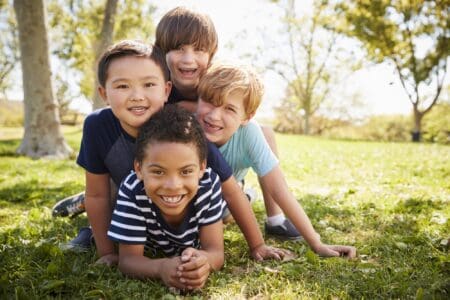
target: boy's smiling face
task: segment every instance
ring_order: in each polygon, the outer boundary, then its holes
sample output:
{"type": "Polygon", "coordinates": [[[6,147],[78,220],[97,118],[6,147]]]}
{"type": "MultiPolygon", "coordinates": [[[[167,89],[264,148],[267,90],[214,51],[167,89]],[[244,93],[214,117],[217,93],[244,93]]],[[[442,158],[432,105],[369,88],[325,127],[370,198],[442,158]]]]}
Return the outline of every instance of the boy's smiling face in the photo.
{"type": "Polygon", "coordinates": [[[171,83],[165,81],[162,70],[153,60],[144,57],[127,56],[113,59],[108,68],[105,87],[99,87],[99,93],[106,103],[109,104],[114,114],[119,120],[121,125],[126,132],[132,136],[136,137],[139,128],[157,111],[159,111],[167,100],[171,87],[171,83]]]}
{"type": "Polygon", "coordinates": [[[197,112],[197,118],[203,129],[208,140],[219,146],[224,145],[238,129],[240,125],[246,125],[252,116],[247,116],[245,112],[244,101],[242,92],[238,91],[230,93],[224,100],[222,104],[218,106],[216,106],[211,103],[207,102],[200,98],[198,103],[197,112]]]}
{"type": "Polygon", "coordinates": [[[145,189],[147,195],[160,210],[166,222],[174,226],[178,226],[183,219],[186,213],[188,205],[195,196],[198,189],[199,180],[203,175],[206,166],[206,162],[200,162],[198,151],[194,144],[187,144],[172,142],[154,142],[149,144],[146,148],[144,159],[141,163],[135,162],[135,170],[139,179],[143,180],[145,189]]]}
{"type": "Polygon", "coordinates": [[[171,76],[171,80],[173,84],[182,94],[186,94],[186,96],[193,96],[189,94],[196,94],[196,89],[199,83],[200,78],[206,71],[208,67],[210,56],[208,52],[201,49],[197,49],[192,45],[184,45],[177,49],[171,50],[166,54],[166,60],[171,76]]]}

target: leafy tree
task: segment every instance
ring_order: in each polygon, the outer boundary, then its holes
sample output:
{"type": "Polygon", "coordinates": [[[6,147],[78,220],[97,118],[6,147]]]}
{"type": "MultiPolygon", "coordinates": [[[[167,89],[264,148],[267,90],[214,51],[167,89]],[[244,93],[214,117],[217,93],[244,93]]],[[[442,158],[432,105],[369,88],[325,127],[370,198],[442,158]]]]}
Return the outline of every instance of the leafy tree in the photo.
{"type": "MultiPolygon", "coordinates": [[[[334,18],[327,1],[313,1],[313,11],[311,16],[304,15],[300,17],[296,15],[296,0],[276,1],[284,10],[285,16],[283,21],[286,29],[280,34],[286,39],[277,46],[287,45],[284,56],[277,52],[277,58],[271,61],[268,67],[278,73],[288,84],[288,95],[285,100],[289,102],[287,106],[302,114],[303,126],[297,126],[306,134],[310,134],[310,118],[315,114],[329,94],[335,80],[339,73],[343,74],[346,68],[342,67],[344,58],[342,49],[337,46],[339,37],[336,33],[328,29],[328,25],[334,18]]],[[[347,61],[348,67],[353,64],[347,61]]]]}
{"type": "Polygon", "coordinates": [[[344,17],[336,28],[342,32],[361,41],[367,51],[368,57],[375,62],[380,63],[388,60],[395,65],[400,81],[412,104],[414,120],[413,141],[420,141],[422,119],[438,101],[447,71],[447,64],[450,51],[449,43],[450,31],[449,0],[438,0],[434,1],[424,0],[405,1],[401,0],[352,0],[338,2],[337,9],[344,17]]]}
{"type": "MultiPolygon", "coordinates": [[[[105,13],[114,1],[76,0],[69,1],[69,6],[65,0],[51,0],[49,7],[50,22],[52,29],[52,39],[54,46],[53,52],[60,60],[64,67],[70,69],[76,73],[71,77],[76,79],[76,84],[82,95],[89,99],[94,99],[96,90],[96,65],[96,59],[103,50],[111,43],[125,38],[134,39],[150,40],[154,32],[154,26],[151,16],[155,8],[144,0],[128,1],[118,1],[115,10],[115,14],[110,14],[109,20],[104,27],[105,13]],[[106,37],[105,32],[110,32],[106,25],[111,25],[113,22],[114,26],[111,39],[106,37]],[[98,43],[102,38],[106,38],[104,42],[98,43]]],[[[96,107],[103,103],[97,102],[96,107]]]]}
{"type": "Polygon", "coordinates": [[[11,85],[11,80],[10,75],[16,65],[19,61],[19,47],[17,25],[14,15],[13,7],[5,0],[0,2],[0,28],[2,32],[0,36],[0,90],[6,100],[6,91],[11,85]]]}
{"type": "Polygon", "coordinates": [[[24,123],[24,136],[17,151],[20,154],[38,158],[44,156],[59,157],[63,158],[68,156],[72,151],[65,141],[60,129],[60,122],[58,114],[58,107],[55,97],[51,80],[51,75],[48,45],[45,4],[43,0],[25,1],[27,0],[14,0],[14,7],[18,25],[23,84],[25,114],[24,123]]]}

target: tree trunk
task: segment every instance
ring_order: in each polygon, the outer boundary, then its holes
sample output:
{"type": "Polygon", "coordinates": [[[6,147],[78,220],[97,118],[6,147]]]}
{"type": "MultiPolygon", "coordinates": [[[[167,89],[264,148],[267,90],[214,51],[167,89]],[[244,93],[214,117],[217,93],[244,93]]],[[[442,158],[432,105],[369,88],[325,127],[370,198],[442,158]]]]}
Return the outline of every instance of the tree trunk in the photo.
{"type": "Polygon", "coordinates": [[[305,111],[304,118],[304,133],[305,135],[309,135],[310,133],[310,113],[306,112],[305,111]]]}
{"type": "Polygon", "coordinates": [[[97,63],[100,57],[108,46],[112,44],[114,29],[115,19],[117,4],[118,0],[107,0],[105,8],[104,17],[102,26],[102,30],[100,36],[100,40],[98,44],[95,48],[96,49],[94,65],[94,71],[95,77],[94,86],[94,90],[93,109],[97,109],[105,106],[104,101],[100,97],[97,90],[98,83],[97,72],[97,63]]]}
{"type": "Polygon", "coordinates": [[[24,123],[24,136],[17,152],[34,158],[45,157],[66,158],[72,151],[61,134],[58,106],[52,86],[47,34],[45,6],[43,0],[35,0],[31,1],[21,0],[14,0],[14,7],[18,23],[22,70],[24,98],[24,108],[25,114],[24,123]]]}
{"type": "Polygon", "coordinates": [[[423,115],[423,113],[418,109],[417,105],[414,105],[413,108],[414,124],[414,128],[412,132],[412,141],[415,142],[420,142],[421,140],[421,122],[423,115]]]}

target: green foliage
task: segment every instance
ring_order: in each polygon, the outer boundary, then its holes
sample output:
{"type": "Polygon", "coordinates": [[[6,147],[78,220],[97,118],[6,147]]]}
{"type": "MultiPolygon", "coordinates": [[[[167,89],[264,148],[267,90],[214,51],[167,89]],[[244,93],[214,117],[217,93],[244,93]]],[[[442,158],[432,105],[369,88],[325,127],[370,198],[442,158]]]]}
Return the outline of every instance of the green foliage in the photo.
{"type": "Polygon", "coordinates": [[[450,26],[449,5],[448,1],[430,1],[422,0],[414,1],[392,0],[359,0],[357,1],[340,1],[336,9],[344,15],[335,26],[337,30],[349,36],[357,38],[364,45],[370,59],[376,62],[388,61],[394,64],[402,84],[414,108],[414,131],[421,132],[421,120],[430,110],[437,101],[446,76],[447,62],[450,52],[449,42],[450,38],[450,26]],[[427,88],[436,92],[430,93],[424,92],[427,88]]]}
{"type": "Polygon", "coordinates": [[[430,113],[425,116],[423,122],[423,128],[424,132],[423,137],[424,141],[430,142],[434,142],[446,144],[450,144],[450,103],[444,103],[440,104],[437,104],[430,113]]]}
{"type": "Polygon", "coordinates": [[[12,4],[8,5],[10,1],[5,0],[0,2],[0,28],[2,32],[0,36],[0,92],[4,93],[12,85],[10,75],[19,61],[19,46],[17,24],[14,15],[12,4]]]}
{"type": "Polygon", "coordinates": [[[23,126],[23,120],[24,116],[23,107],[23,102],[14,101],[0,101],[0,126],[15,127],[23,126]]]}
{"type": "MultiPolygon", "coordinates": [[[[94,64],[96,52],[96,44],[100,37],[104,11],[105,7],[105,1],[85,0],[81,0],[71,1],[69,6],[64,0],[53,0],[48,3],[49,21],[51,29],[50,33],[52,37],[53,51],[62,61],[63,65],[77,71],[78,77],[81,77],[79,84],[81,93],[89,99],[92,99],[95,79],[94,64]]],[[[119,1],[115,18],[115,24],[113,42],[125,39],[135,39],[150,40],[150,36],[154,34],[154,25],[151,18],[154,8],[143,0],[137,1],[119,1]]]]}
{"type": "MultiPolygon", "coordinates": [[[[193,299],[210,298],[233,299],[239,298],[310,299],[373,299],[397,298],[404,299],[417,297],[443,299],[449,296],[448,243],[450,204],[450,152],[447,146],[424,144],[397,144],[333,141],[288,135],[277,135],[282,166],[291,189],[310,217],[313,224],[325,242],[356,245],[360,257],[351,261],[339,258],[322,258],[313,253],[305,243],[266,241],[271,244],[288,248],[298,255],[294,260],[282,262],[270,261],[259,264],[250,259],[245,241],[235,223],[225,227],[225,247],[226,261],[224,267],[210,276],[207,286],[201,291],[184,295],[175,294],[157,281],[140,281],[126,278],[115,268],[94,265],[96,258],[94,251],[83,253],[63,252],[58,246],[74,237],[79,227],[86,224],[86,218],[82,216],[75,219],[51,219],[50,208],[58,199],[83,190],[84,178],[82,169],[76,166],[73,159],[60,161],[37,160],[9,155],[14,147],[10,142],[0,141],[0,234],[0,299],[40,299],[44,298],[73,299],[99,298],[106,299],[178,299],[186,296],[193,299]]],[[[65,135],[71,146],[77,149],[81,133],[80,128],[66,127],[65,135]]],[[[262,200],[252,204],[262,228],[265,216],[262,200]]],[[[255,185],[258,181],[252,173],[245,184],[255,185]]]]}
{"type": "Polygon", "coordinates": [[[373,116],[369,118],[361,125],[345,124],[342,126],[337,126],[324,131],[322,136],[333,138],[374,141],[399,142],[405,142],[410,140],[411,135],[410,131],[411,123],[409,116],[399,115],[381,115],[379,116],[373,116]]]}
{"type": "MultiPolygon", "coordinates": [[[[279,74],[287,84],[286,96],[278,111],[287,112],[286,106],[291,109],[290,117],[302,114],[302,119],[296,119],[304,124],[294,124],[295,130],[300,130],[306,134],[310,134],[310,119],[323,104],[332,88],[345,74],[351,72],[351,66],[355,65],[357,60],[354,56],[348,58],[347,49],[338,47],[340,38],[334,31],[330,30],[329,23],[334,13],[327,1],[312,1],[313,10],[310,15],[305,14],[301,15],[296,15],[296,7],[302,5],[301,1],[293,0],[276,4],[283,8],[285,14],[283,20],[285,30],[281,34],[282,42],[277,41],[277,52],[266,66],[279,74]],[[279,55],[280,51],[289,55],[279,55]]],[[[280,121],[285,117],[281,116],[280,121]]],[[[285,125],[280,124],[283,128],[285,125]]]]}

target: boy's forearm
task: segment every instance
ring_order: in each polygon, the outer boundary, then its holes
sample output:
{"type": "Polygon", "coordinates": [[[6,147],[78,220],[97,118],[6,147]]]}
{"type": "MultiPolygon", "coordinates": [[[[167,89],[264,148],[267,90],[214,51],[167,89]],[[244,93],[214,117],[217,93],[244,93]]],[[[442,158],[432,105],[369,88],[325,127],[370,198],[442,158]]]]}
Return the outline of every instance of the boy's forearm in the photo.
{"type": "Polygon", "coordinates": [[[222,190],[223,196],[226,201],[230,211],[243,234],[249,246],[250,250],[257,248],[265,243],[254,214],[250,204],[242,190],[239,186],[233,177],[222,183],[222,190]]]}
{"type": "Polygon", "coordinates": [[[135,255],[122,255],[119,259],[119,268],[122,273],[134,278],[143,279],[161,279],[162,269],[162,263],[168,258],[155,259],[151,259],[142,255],[141,256],[135,255]]]}
{"type": "Polygon", "coordinates": [[[206,257],[210,266],[213,271],[216,271],[222,268],[224,263],[224,253],[223,249],[206,249],[204,250],[197,250],[201,253],[206,257]]]}
{"type": "Polygon", "coordinates": [[[109,228],[111,220],[111,209],[109,199],[100,197],[98,198],[91,197],[87,195],[85,200],[86,210],[88,217],[89,222],[92,228],[98,255],[101,257],[108,254],[114,253],[115,251],[113,242],[107,237],[107,232],[109,228]]]}

